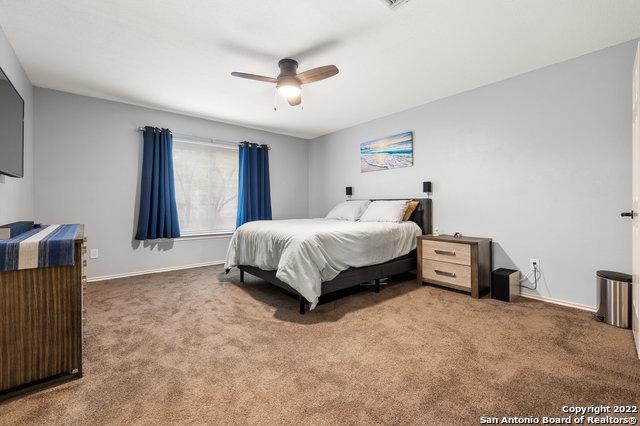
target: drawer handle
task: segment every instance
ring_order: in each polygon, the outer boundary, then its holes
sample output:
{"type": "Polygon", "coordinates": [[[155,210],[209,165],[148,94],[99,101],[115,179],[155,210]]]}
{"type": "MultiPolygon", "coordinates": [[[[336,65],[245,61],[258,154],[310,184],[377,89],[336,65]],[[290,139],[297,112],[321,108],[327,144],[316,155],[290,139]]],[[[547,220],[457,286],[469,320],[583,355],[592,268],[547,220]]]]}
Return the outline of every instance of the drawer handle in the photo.
{"type": "Polygon", "coordinates": [[[436,249],[433,251],[437,254],[444,255],[455,256],[456,254],[456,252],[454,251],[442,250],[436,249]]]}
{"type": "Polygon", "coordinates": [[[454,278],[456,277],[456,273],[452,272],[443,271],[439,270],[434,270],[434,272],[438,275],[442,275],[454,278]]]}

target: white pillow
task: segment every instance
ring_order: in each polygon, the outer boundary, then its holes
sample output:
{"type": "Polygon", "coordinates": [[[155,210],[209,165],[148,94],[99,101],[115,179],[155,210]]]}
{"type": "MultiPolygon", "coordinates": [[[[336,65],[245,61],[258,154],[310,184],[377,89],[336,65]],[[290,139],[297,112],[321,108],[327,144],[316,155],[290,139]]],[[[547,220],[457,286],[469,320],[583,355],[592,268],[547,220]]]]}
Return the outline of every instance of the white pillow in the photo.
{"type": "Polygon", "coordinates": [[[372,201],[366,200],[358,200],[356,201],[351,201],[343,202],[337,205],[330,211],[326,217],[328,219],[333,219],[355,221],[359,219],[372,201]]]}
{"type": "Polygon", "coordinates": [[[360,218],[360,222],[401,222],[403,218],[409,202],[411,200],[394,200],[392,201],[373,201],[367,208],[360,218]]]}

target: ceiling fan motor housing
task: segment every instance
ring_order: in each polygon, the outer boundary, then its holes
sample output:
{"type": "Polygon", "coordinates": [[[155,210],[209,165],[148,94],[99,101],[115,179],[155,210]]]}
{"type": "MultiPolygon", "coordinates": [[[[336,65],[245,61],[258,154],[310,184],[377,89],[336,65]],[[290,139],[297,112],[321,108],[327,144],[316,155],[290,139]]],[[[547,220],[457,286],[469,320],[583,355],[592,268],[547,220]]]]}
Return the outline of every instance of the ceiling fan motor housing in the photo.
{"type": "Polygon", "coordinates": [[[297,77],[296,79],[298,64],[298,62],[292,59],[281,59],[278,64],[280,69],[280,73],[277,79],[276,87],[279,88],[283,86],[297,87],[299,90],[301,86],[301,83],[297,77]]]}
{"type": "Polygon", "coordinates": [[[278,65],[280,69],[280,73],[279,77],[290,76],[294,76],[297,74],[298,62],[292,59],[286,58],[279,61],[278,65]]]}

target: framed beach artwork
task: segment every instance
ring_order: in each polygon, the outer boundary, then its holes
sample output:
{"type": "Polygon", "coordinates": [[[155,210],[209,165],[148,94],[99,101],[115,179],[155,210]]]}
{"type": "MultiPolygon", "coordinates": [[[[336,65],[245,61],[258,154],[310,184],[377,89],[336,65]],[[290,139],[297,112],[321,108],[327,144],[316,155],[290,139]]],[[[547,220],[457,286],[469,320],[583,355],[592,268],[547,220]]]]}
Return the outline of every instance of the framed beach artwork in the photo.
{"type": "Polygon", "coordinates": [[[396,168],[409,167],[413,165],[413,132],[410,131],[392,136],[366,142],[360,143],[361,168],[361,172],[367,172],[392,169],[396,168]]]}

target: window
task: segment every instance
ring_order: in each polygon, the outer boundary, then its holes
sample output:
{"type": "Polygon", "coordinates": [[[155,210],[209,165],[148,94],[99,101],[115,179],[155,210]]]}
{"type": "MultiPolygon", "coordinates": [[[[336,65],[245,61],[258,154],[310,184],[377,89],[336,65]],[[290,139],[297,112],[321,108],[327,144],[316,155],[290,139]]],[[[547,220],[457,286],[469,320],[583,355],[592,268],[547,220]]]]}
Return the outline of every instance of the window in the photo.
{"type": "Polygon", "coordinates": [[[235,229],[237,206],[238,180],[238,147],[223,145],[207,142],[200,142],[174,138],[173,147],[174,174],[177,206],[181,232],[182,236],[229,232],[235,229]]]}

